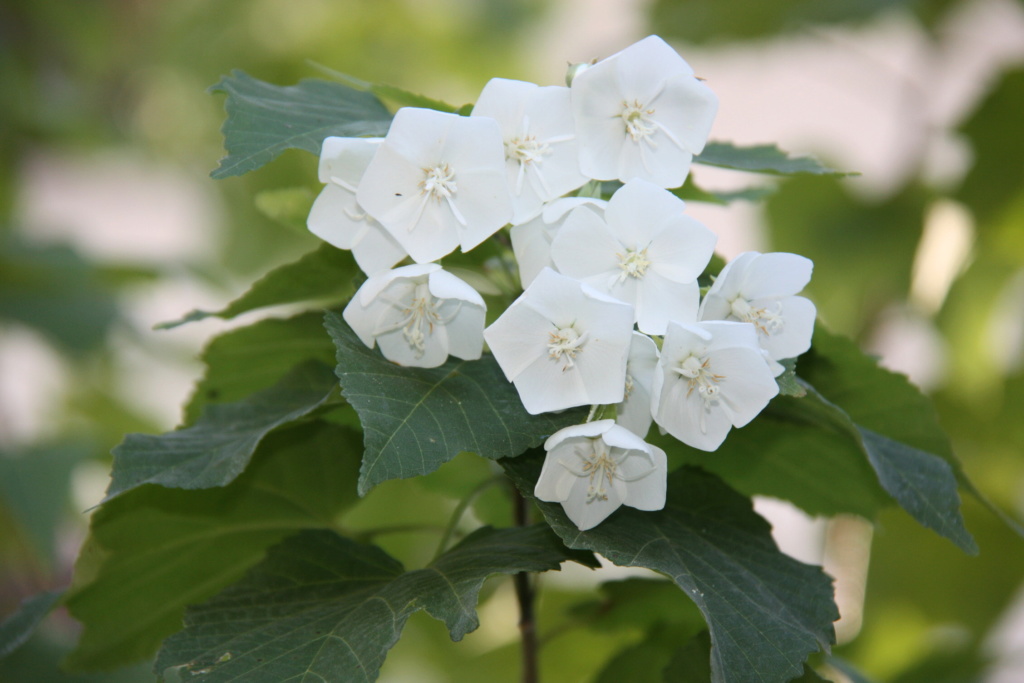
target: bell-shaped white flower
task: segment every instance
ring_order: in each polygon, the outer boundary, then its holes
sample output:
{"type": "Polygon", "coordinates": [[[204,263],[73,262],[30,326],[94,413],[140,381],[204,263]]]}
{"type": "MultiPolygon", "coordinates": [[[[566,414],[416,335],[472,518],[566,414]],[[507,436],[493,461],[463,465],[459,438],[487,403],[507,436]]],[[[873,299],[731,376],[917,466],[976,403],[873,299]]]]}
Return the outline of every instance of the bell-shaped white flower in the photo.
{"type": "Polygon", "coordinates": [[[521,285],[524,288],[528,287],[544,267],[554,267],[551,257],[551,243],[570,212],[578,207],[584,207],[598,215],[602,215],[607,202],[601,199],[584,197],[563,197],[549,203],[538,216],[526,222],[512,227],[510,233],[513,251],[518,265],[521,285]]]}
{"type": "Polygon", "coordinates": [[[757,333],[752,324],[726,321],[715,321],[690,324],[670,323],[662,346],[661,355],[653,383],[652,412],[660,427],[687,445],[707,451],[714,451],[724,440],[732,427],[741,427],[756,417],[779,391],[778,385],[765,362],[757,342],[757,333]]]}
{"type": "Polygon", "coordinates": [[[545,442],[547,456],[534,492],[539,500],[561,503],[566,514],[581,531],[595,527],[623,504],[646,512],[664,508],[666,496],[667,462],[665,452],[610,420],[601,420],[560,429],[545,442]]]}
{"type": "Polygon", "coordinates": [[[351,251],[359,267],[369,275],[390,268],[407,256],[406,252],[380,224],[362,210],[356,199],[357,188],[366,168],[383,138],[358,138],[328,137],[323,142],[318,171],[320,181],[326,184],[312,205],[307,224],[310,231],[333,246],[351,251]]]}
{"type": "Polygon", "coordinates": [[[669,320],[696,322],[699,303],[699,288],[696,281],[713,254],[717,238],[707,227],[684,213],[685,203],[668,191],[644,180],[635,179],[618,189],[608,202],[603,219],[592,212],[575,210],[568,216],[552,242],[551,257],[558,271],[584,282],[604,293],[635,306],[637,325],[642,332],[659,335],[664,333],[669,320]]]}
{"type": "Polygon", "coordinates": [[[681,187],[687,175],[693,156],[701,152],[706,142],[718,105],[717,95],[695,76],[693,70],[673,49],[657,36],[650,36],[575,75],[571,85],[572,103],[580,149],[580,168],[585,175],[600,180],[643,178],[665,188],[681,187]]]}
{"type": "Polygon", "coordinates": [[[656,342],[646,335],[634,331],[627,362],[625,396],[623,401],[616,406],[616,422],[642,438],[646,436],[653,420],[651,405],[654,377],[660,354],[656,342]]]}
{"type": "Polygon", "coordinates": [[[602,294],[582,283],[545,268],[520,297],[492,324],[484,332],[484,337],[507,379],[514,383],[525,408],[531,414],[561,410],[579,405],[619,403],[624,397],[626,365],[633,325],[632,307],[602,294]]]}
{"type": "Polygon", "coordinates": [[[519,224],[538,215],[544,204],[584,185],[589,179],[579,171],[578,153],[568,87],[558,86],[540,86],[528,82],[495,78],[485,86],[472,112],[472,116],[486,116],[498,121],[503,137],[508,181],[513,201],[513,224],[519,224]]]}
{"type": "Polygon", "coordinates": [[[426,109],[402,108],[397,112],[386,136],[367,168],[358,187],[357,198],[360,205],[379,222],[418,263],[435,261],[459,247],[468,252],[511,220],[512,206],[506,176],[504,147],[498,123],[487,117],[465,117],[426,109]]]}
{"type": "Polygon", "coordinates": [[[732,320],[751,323],[757,331],[758,341],[765,352],[772,370],[777,377],[785,369],[776,361],[799,356],[810,348],[816,314],[815,304],[803,297],[796,296],[810,281],[813,268],[813,262],[802,256],[789,253],[770,253],[746,252],[738,256],[724,267],[706,294],[700,308],[700,320],[732,320]]]}
{"type": "Polygon", "coordinates": [[[439,366],[445,362],[449,354],[465,360],[473,360],[481,357],[486,307],[482,298],[470,285],[444,270],[437,264],[415,264],[376,274],[364,282],[343,312],[344,318],[367,347],[372,348],[377,344],[386,358],[400,365],[427,368],[439,366]]]}

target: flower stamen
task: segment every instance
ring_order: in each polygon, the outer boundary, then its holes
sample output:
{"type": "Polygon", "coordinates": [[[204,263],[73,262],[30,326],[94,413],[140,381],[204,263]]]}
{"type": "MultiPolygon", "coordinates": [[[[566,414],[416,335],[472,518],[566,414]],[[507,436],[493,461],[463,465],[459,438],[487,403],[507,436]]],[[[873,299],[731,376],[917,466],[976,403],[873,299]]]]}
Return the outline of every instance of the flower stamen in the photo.
{"type": "Polygon", "coordinates": [[[561,328],[549,333],[548,349],[550,358],[556,361],[561,360],[563,364],[562,372],[574,367],[576,354],[581,350],[587,338],[587,333],[581,335],[570,325],[569,327],[561,328]]]}
{"type": "Polygon", "coordinates": [[[718,385],[726,376],[713,373],[710,367],[710,359],[691,354],[672,370],[687,380],[688,386],[687,399],[696,391],[703,404],[700,414],[699,425],[702,434],[706,434],[707,430],[706,417],[717,399],[720,389],[718,385]]]}
{"type": "Polygon", "coordinates": [[[618,267],[621,271],[616,279],[616,283],[620,284],[626,281],[627,278],[642,279],[651,263],[647,256],[647,248],[641,250],[629,249],[624,253],[617,253],[616,255],[619,259],[618,267]]]}
{"type": "Polygon", "coordinates": [[[738,297],[730,303],[731,315],[739,321],[753,324],[759,333],[767,337],[780,332],[784,324],[781,301],[774,301],[771,305],[755,309],[744,297],[738,297]]]}

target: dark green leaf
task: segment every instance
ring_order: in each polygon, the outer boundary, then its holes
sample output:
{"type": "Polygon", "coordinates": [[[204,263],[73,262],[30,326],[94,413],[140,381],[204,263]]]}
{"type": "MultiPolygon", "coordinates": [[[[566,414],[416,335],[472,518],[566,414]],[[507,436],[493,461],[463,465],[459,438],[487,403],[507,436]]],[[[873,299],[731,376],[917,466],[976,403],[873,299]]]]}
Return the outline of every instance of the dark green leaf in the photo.
{"type": "Polygon", "coordinates": [[[531,415],[526,412],[513,385],[508,382],[492,356],[488,354],[475,361],[451,359],[442,366],[430,369],[403,367],[386,360],[377,350],[367,349],[340,315],[329,311],[324,322],[337,347],[337,374],[340,379],[343,395],[359,414],[365,434],[365,450],[359,485],[361,494],[387,479],[406,478],[431,472],[463,451],[474,452],[491,459],[515,456],[538,444],[560,428],[583,421],[582,409],[574,409],[558,414],[531,415]]]}
{"type": "Polygon", "coordinates": [[[228,155],[211,175],[215,178],[224,178],[245,173],[265,165],[287,148],[298,148],[319,155],[323,139],[329,136],[381,136],[386,133],[392,116],[373,94],[358,91],[343,85],[319,80],[304,80],[293,86],[276,86],[251,77],[237,69],[210,89],[215,92],[224,92],[228,96],[225,105],[228,116],[222,130],[228,155]]]}
{"type": "Polygon", "coordinates": [[[388,650],[395,644],[409,616],[420,608],[446,624],[454,641],[478,626],[475,608],[483,581],[492,574],[555,570],[562,561],[581,557],[567,550],[545,525],[504,529],[481,528],[422,570],[405,572],[400,564],[375,546],[362,545],[329,532],[307,532],[291,537],[268,553],[268,558],[243,580],[206,603],[188,610],[185,631],[167,640],[155,664],[158,672],[174,667],[185,667],[191,674],[204,674],[203,681],[281,681],[314,678],[325,681],[374,681],[388,650]]]}
{"type": "Polygon", "coordinates": [[[178,320],[159,324],[155,329],[169,329],[191,322],[213,316],[229,319],[249,311],[269,306],[308,301],[336,303],[351,296],[355,289],[354,279],[359,272],[350,253],[325,243],[296,261],[277,267],[255,282],[248,291],[218,311],[193,310],[178,320]]]}
{"type": "Polygon", "coordinates": [[[945,436],[939,427],[932,405],[905,377],[879,367],[876,361],[864,355],[850,340],[831,334],[819,326],[816,330],[813,349],[801,358],[801,374],[816,386],[810,397],[832,414],[826,417],[838,428],[845,430],[855,439],[868,457],[886,491],[921,524],[936,531],[969,553],[977,553],[977,547],[963,523],[956,486],[957,477],[967,482],[945,436]]]}
{"type": "Polygon", "coordinates": [[[803,397],[806,391],[802,385],[797,381],[796,370],[796,359],[787,359],[779,362],[785,367],[784,373],[776,378],[780,391],[780,395],[796,397],[803,397]]]}
{"type": "Polygon", "coordinates": [[[662,676],[663,683],[706,683],[711,680],[710,657],[711,641],[708,631],[703,631],[690,639],[683,647],[678,648],[667,666],[663,669],[662,676]]]}
{"type": "Polygon", "coordinates": [[[41,622],[62,597],[64,591],[50,591],[37,594],[24,600],[19,609],[0,623],[0,659],[4,658],[26,642],[41,622]]]}
{"type": "Polygon", "coordinates": [[[576,605],[572,609],[573,618],[585,621],[589,628],[605,631],[647,629],[655,625],[674,624],[690,628],[693,633],[704,629],[704,619],[691,601],[687,599],[672,581],[660,580],[634,578],[603,583],[599,587],[600,599],[576,605]]]}
{"type": "Polygon", "coordinates": [[[670,191],[678,197],[686,201],[696,201],[721,205],[725,205],[738,200],[754,202],[759,201],[773,194],[776,188],[771,185],[754,186],[743,190],[727,191],[715,191],[707,190],[696,185],[692,173],[681,187],[670,191]]]}
{"type": "MultiPolygon", "coordinates": [[[[736,493],[715,477],[687,466],[669,475],[667,504],[661,512],[645,512],[623,507],[594,529],[580,532],[556,504],[538,503],[547,520],[569,548],[592,549],[618,565],[646,567],[668,575],[700,609],[706,619],[713,643],[711,667],[716,681],[785,681],[802,673],[804,660],[813,652],[834,642],[833,621],[839,617],[832,599],[831,579],[818,568],[800,563],[779,552],[772,539],[768,523],[753,512],[750,500],[736,493]]],[[[501,462],[524,495],[531,495],[540,468],[539,458],[519,458],[501,462]]]]}
{"type": "Polygon", "coordinates": [[[652,436],[651,440],[665,450],[675,460],[700,466],[714,473],[745,495],[766,495],[788,500],[811,515],[857,514],[872,520],[891,500],[882,488],[856,437],[848,431],[849,423],[835,424],[832,410],[811,398],[796,398],[781,396],[773,400],[767,409],[747,426],[732,431],[716,452],[708,453],[690,448],[669,437],[652,436]]]}
{"type": "Polygon", "coordinates": [[[325,402],[334,391],[336,380],[326,366],[313,362],[298,367],[273,387],[236,403],[208,406],[202,417],[192,426],[161,435],[129,434],[123,443],[114,449],[114,463],[106,501],[143,484],[152,483],[175,488],[196,489],[227,485],[242,472],[262,439],[275,428],[304,417],[325,402]]]}
{"type": "Polygon", "coordinates": [[[978,548],[970,533],[966,530],[960,511],[960,501],[952,468],[948,463],[932,454],[908,446],[862,428],[861,433],[864,447],[882,485],[900,504],[904,509],[922,524],[954,542],[958,547],[971,554],[977,554],[978,548]]]}
{"type": "Polygon", "coordinates": [[[371,92],[379,97],[390,101],[402,107],[412,107],[427,108],[448,113],[461,113],[460,108],[429,97],[411,92],[389,84],[368,82],[319,64],[312,63],[313,66],[327,75],[354,89],[365,92],[371,92]]]}
{"type": "Polygon", "coordinates": [[[318,311],[303,314],[287,319],[265,319],[246,327],[235,329],[213,339],[203,352],[201,359],[206,367],[205,375],[197,385],[185,412],[187,425],[196,422],[206,404],[239,401],[254,393],[271,387],[298,364],[310,359],[317,360],[328,366],[334,362],[335,347],[323,326],[323,313],[318,311]]]}
{"type": "MultiPolygon", "coordinates": [[[[619,651],[609,660],[594,683],[620,683],[625,680],[631,683],[663,683],[665,670],[669,665],[681,642],[685,642],[691,633],[674,625],[658,624],[647,631],[643,640],[619,651]]],[[[708,651],[703,652],[703,665],[708,674],[700,683],[706,683],[709,679],[708,651]]]]}
{"type": "Polygon", "coordinates": [[[777,175],[805,174],[843,176],[849,174],[831,169],[821,164],[815,159],[808,157],[791,157],[774,145],[760,145],[743,147],[724,142],[709,142],[701,153],[692,160],[697,163],[736,170],[777,175]]]}
{"type": "Polygon", "coordinates": [[[151,656],[164,638],[180,629],[185,606],[205,599],[233,581],[262,559],[265,549],[296,530],[331,526],[337,515],[358,500],[354,486],[361,449],[359,433],[316,421],[278,431],[263,441],[247,471],[224,488],[189,491],[151,486],[137,488],[103,505],[92,515],[90,537],[76,564],[74,584],[66,604],[85,629],[77,649],[68,660],[75,669],[107,669],[151,656]]]}

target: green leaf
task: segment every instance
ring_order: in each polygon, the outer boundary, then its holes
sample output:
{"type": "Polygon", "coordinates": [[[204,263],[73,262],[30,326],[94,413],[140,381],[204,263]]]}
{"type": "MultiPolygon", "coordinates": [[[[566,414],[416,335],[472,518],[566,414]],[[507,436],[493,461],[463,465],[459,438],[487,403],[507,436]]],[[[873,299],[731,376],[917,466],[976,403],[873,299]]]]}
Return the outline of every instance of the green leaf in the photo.
{"type": "Polygon", "coordinates": [[[583,421],[583,409],[574,409],[558,414],[531,415],[526,412],[513,385],[508,382],[492,356],[488,354],[473,362],[451,359],[439,367],[430,369],[403,367],[386,360],[378,351],[366,347],[340,315],[329,311],[324,322],[337,347],[337,374],[340,379],[343,395],[359,415],[365,434],[365,452],[358,486],[361,494],[384,480],[413,477],[431,472],[463,451],[474,452],[491,459],[515,456],[536,445],[560,428],[583,421]]]}
{"type": "Polygon", "coordinates": [[[498,573],[536,572],[557,569],[561,561],[587,558],[567,550],[544,524],[498,530],[482,527],[422,570],[405,572],[400,564],[377,547],[360,544],[329,532],[305,532],[292,537],[269,552],[266,560],[241,581],[208,602],[188,610],[185,630],[167,640],[156,661],[158,673],[172,667],[185,667],[191,674],[204,674],[203,681],[276,681],[310,679],[329,681],[375,681],[388,650],[395,644],[410,614],[422,609],[445,624],[456,642],[479,625],[475,610],[480,589],[488,576],[498,573]]]}
{"type": "Polygon", "coordinates": [[[671,191],[674,195],[686,201],[696,201],[721,205],[725,205],[738,200],[754,202],[762,200],[774,193],[776,188],[770,185],[754,186],[742,190],[728,191],[710,191],[698,186],[695,182],[692,173],[682,186],[671,191]]]}
{"type": "Polygon", "coordinates": [[[320,80],[304,80],[293,86],[277,86],[256,79],[238,70],[211,87],[211,91],[227,93],[225,106],[228,116],[222,130],[228,155],[211,175],[218,179],[246,173],[264,165],[289,148],[298,148],[319,155],[323,139],[329,136],[382,136],[387,132],[392,116],[375,96],[338,84],[320,80]]]}
{"type": "Polygon", "coordinates": [[[262,439],[275,428],[302,418],[324,403],[334,391],[337,382],[326,366],[313,362],[298,367],[272,388],[235,403],[209,406],[195,425],[161,435],[129,434],[123,443],[114,449],[114,462],[106,502],[142,484],[153,483],[167,487],[193,489],[227,485],[242,472],[262,439]]]}
{"type": "Polygon", "coordinates": [[[448,113],[461,113],[462,108],[419,94],[414,93],[389,84],[368,82],[347,74],[313,62],[309,63],[325,74],[356,90],[373,93],[382,99],[386,99],[402,107],[406,106],[432,109],[448,113]]]}
{"type": "Polygon", "coordinates": [[[821,404],[813,398],[798,398],[779,396],[756,419],[743,428],[733,430],[716,452],[709,453],[690,448],[669,437],[652,436],[651,441],[665,450],[673,460],[700,466],[722,478],[731,486],[746,495],[765,495],[788,500],[811,515],[830,515],[850,513],[873,519],[891,500],[879,484],[878,479],[848,422],[837,422],[832,408],[821,404]]]}
{"type": "Polygon", "coordinates": [[[978,549],[973,539],[964,526],[956,486],[957,478],[967,481],[938,422],[931,403],[905,377],[879,367],[876,361],[863,354],[851,340],[831,334],[820,326],[815,331],[813,350],[801,357],[801,374],[815,385],[813,398],[832,413],[826,418],[850,434],[864,451],[887,492],[920,523],[952,541],[965,552],[975,554],[978,549]]]}
{"type": "Polygon", "coordinates": [[[351,253],[325,243],[296,261],[275,268],[254,283],[249,290],[218,311],[193,310],[178,320],[158,324],[155,329],[171,329],[187,323],[215,316],[224,319],[230,319],[244,313],[260,308],[277,305],[310,301],[336,303],[351,296],[355,289],[354,281],[359,273],[351,253]]]}
{"type": "Polygon", "coordinates": [[[239,401],[278,382],[293,368],[303,362],[312,359],[329,366],[334,363],[335,347],[323,326],[323,313],[318,311],[306,313],[286,319],[265,319],[248,326],[230,331],[213,339],[203,351],[201,358],[206,367],[204,377],[197,385],[185,410],[186,424],[194,424],[207,404],[239,401]]]}
{"type": "Polygon", "coordinates": [[[736,170],[777,175],[805,174],[842,176],[851,174],[834,170],[809,157],[791,157],[774,145],[759,145],[743,147],[724,142],[709,142],[701,153],[692,160],[697,163],[736,170]]]}
{"type": "Polygon", "coordinates": [[[589,628],[604,631],[640,629],[647,630],[656,625],[674,624],[689,628],[694,633],[704,628],[704,619],[693,603],[684,596],[673,582],[666,580],[633,578],[602,583],[599,587],[600,599],[573,606],[572,613],[574,618],[584,621],[589,628]]]}
{"type": "Polygon", "coordinates": [[[796,397],[803,397],[806,393],[804,387],[798,382],[796,374],[796,359],[786,359],[779,362],[785,368],[784,372],[776,378],[780,391],[780,395],[796,397]]]}
{"type": "MultiPolygon", "coordinates": [[[[621,566],[642,566],[668,575],[698,607],[707,621],[713,645],[711,666],[714,681],[785,681],[802,673],[804,660],[813,652],[834,642],[833,621],[839,617],[832,599],[831,579],[818,568],[803,564],[779,552],[772,539],[769,524],[754,512],[750,500],[737,494],[716,477],[687,466],[669,475],[666,508],[654,513],[623,507],[594,529],[580,532],[557,504],[537,502],[546,519],[568,547],[592,550],[621,566]]],[[[524,495],[530,496],[539,471],[539,458],[519,458],[501,462],[524,495]]]]}
{"type": "Polygon", "coordinates": [[[978,554],[978,547],[971,535],[966,529],[960,511],[960,501],[957,491],[956,479],[949,463],[931,454],[892,440],[861,427],[863,445],[883,487],[893,496],[907,512],[922,524],[954,542],[961,549],[971,554],[978,554]]]}
{"type": "Polygon", "coordinates": [[[267,547],[300,529],[331,527],[338,514],[358,500],[354,486],[361,447],[358,432],[319,422],[311,422],[283,430],[264,439],[246,472],[224,488],[190,491],[152,486],[140,487],[102,505],[91,517],[90,536],[76,564],[74,584],[67,601],[70,611],[84,626],[83,636],[67,664],[77,669],[97,670],[114,667],[151,656],[165,637],[179,630],[186,605],[202,601],[242,576],[247,569],[261,560],[267,547]]]}
{"type": "MultiPolygon", "coordinates": [[[[661,683],[665,678],[665,671],[671,664],[680,642],[684,642],[691,634],[680,630],[678,626],[658,624],[646,633],[644,639],[619,651],[609,660],[596,679],[596,683],[620,683],[625,680],[631,683],[661,683]]],[[[704,683],[710,679],[708,651],[703,653],[703,667],[706,674],[702,680],[696,677],[692,680],[704,683]]]]}
{"type": "Polygon", "coordinates": [[[49,591],[40,593],[25,599],[18,610],[0,622],[0,660],[12,653],[29,639],[43,619],[47,616],[63,595],[63,591],[49,591]]]}

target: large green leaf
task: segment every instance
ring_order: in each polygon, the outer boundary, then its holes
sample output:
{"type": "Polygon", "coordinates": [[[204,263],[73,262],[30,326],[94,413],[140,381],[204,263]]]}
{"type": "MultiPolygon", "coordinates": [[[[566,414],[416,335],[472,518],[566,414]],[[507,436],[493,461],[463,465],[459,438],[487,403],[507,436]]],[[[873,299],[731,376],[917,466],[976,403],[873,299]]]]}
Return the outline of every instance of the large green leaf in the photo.
{"type": "MultiPolygon", "coordinates": [[[[624,507],[593,529],[580,532],[557,504],[538,503],[545,517],[568,547],[596,551],[618,565],[646,567],[668,575],[703,612],[711,635],[713,681],[785,681],[802,673],[808,655],[834,642],[832,623],[839,616],[832,599],[831,579],[817,567],[807,566],[781,553],[772,540],[768,523],[752,511],[751,501],[732,490],[716,477],[686,466],[670,475],[665,509],[650,513],[624,507]]],[[[501,461],[524,495],[531,495],[540,468],[539,458],[523,458],[501,461]]]]}
{"type": "Polygon", "coordinates": [[[699,156],[694,157],[694,163],[702,164],[737,170],[778,175],[808,174],[841,176],[850,174],[830,169],[811,157],[792,157],[774,145],[759,145],[743,147],[726,142],[709,142],[699,156]]]}
{"type": "Polygon", "coordinates": [[[328,311],[325,323],[337,347],[337,374],[340,379],[343,395],[359,414],[365,434],[365,451],[358,488],[362,494],[381,481],[430,473],[463,451],[474,452],[491,459],[514,456],[539,443],[560,428],[584,421],[582,409],[572,409],[559,414],[530,415],[523,407],[516,390],[507,380],[490,354],[474,361],[451,359],[440,367],[428,369],[403,367],[386,360],[378,351],[367,348],[340,315],[328,311]]]}
{"type": "Polygon", "coordinates": [[[159,435],[131,434],[113,451],[114,461],[106,501],[143,484],[153,483],[168,487],[194,489],[227,485],[242,472],[262,439],[275,428],[302,418],[324,403],[334,391],[337,382],[326,366],[312,362],[300,365],[273,387],[234,403],[208,406],[202,417],[193,426],[159,435]]]}
{"type": "Polygon", "coordinates": [[[669,437],[653,437],[652,441],[681,462],[701,466],[726,480],[730,486],[747,495],[766,495],[790,501],[811,515],[857,514],[872,520],[880,509],[891,502],[847,422],[836,422],[835,407],[825,405],[813,398],[797,398],[780,396],[773,400],[767,409],[747,426],[732,431],[719,449],[712,453],[690,448],[669,437]]]}
{"type": "Polygon", "coordinates": [[[203,378],[199,381],[185,410],[185,422],[190,425],[198,418],[207,404],[238,401],[272,386],[297,365],[309,359],[317,360],[329,366],[333,363],[335,347],[323,327],[323,313],[319,311],[301,314],[287,319],[265,319],[248,326],[229,331],[213,339],[203,351],[201,358],[206,368],[203,378]]]}
{"type": "Polygon", "coordinates": [[[236,69],[212,87],[211,91],[227,93],[225,106],[228,116],[222,130],[228,155],[211,175],[217,179],[243,174],[266,164],[287,148],[299,148],[319,155],[323,139],[329,136],[383,136],[387,131],[392,116],[373,94],[352,89],[343,85],[320,80],[307,79],[294,86],[277,86],[256,79],[236,69]]]}
{"type": "Polygon", "coordinates": [[[24,601],[18,610],[0,622],[0,659],[4,658],[27,641],[43,619],[53,608],[63,595],[63,591],[47,591],[32,596],[24,601]]]}
{"type": "Polygon", "coordinates": [[[425,568],[405,573],[400,563],[375,546],[363,545],[329,532],[306,532],[287,539],[243,580],[206,603],[192,608],[186,614],[186,630],[167,640],[156,662],[157,672],[179,666],[211,683],[219,681],[374,681],[388,650],[395,644],[409,616],[420,608],[446,624],[454,641],[478,626],[475,608],[485,578],[496,573],[536,572],[557,569],[562,561],[575,559],[593,566],[592,556],[568,551],[546,525],[506,529],[481,528],[425,568]]]}
{"type": "Polygon", "coordinates": [[[191,322],[214,316],[225,320],[259,308],[299,302],[312,301],[336,303],[351,296],[355,289],[354,281],[359,271],[350,253],[325,243],[296,261],[277,267],[258,280],[243,294],[218,311],[193,310],[177,320],[158,324],[156,329],[169,329],[191,322]]]}
{"type": "Polygon", "coordinates": [[[339,513],[358,500],[354,484],[361,450],[358,432],[319,422],[309,422],[274,433],[262,443],[248,470],[225,488],[190,491],[152,486],[139,487],[101,506],[92,516],[89,538],[77,562],[74,583],[66,604],[85,628],[77,649],[68,660],[73,668],[94,670],[114,667],[151,656],[165,637],[179,630],[186,605],[204,600],[244,574],[245,570],[259,562],[267,548],[298,529],[330,527],[339,513]]]}

